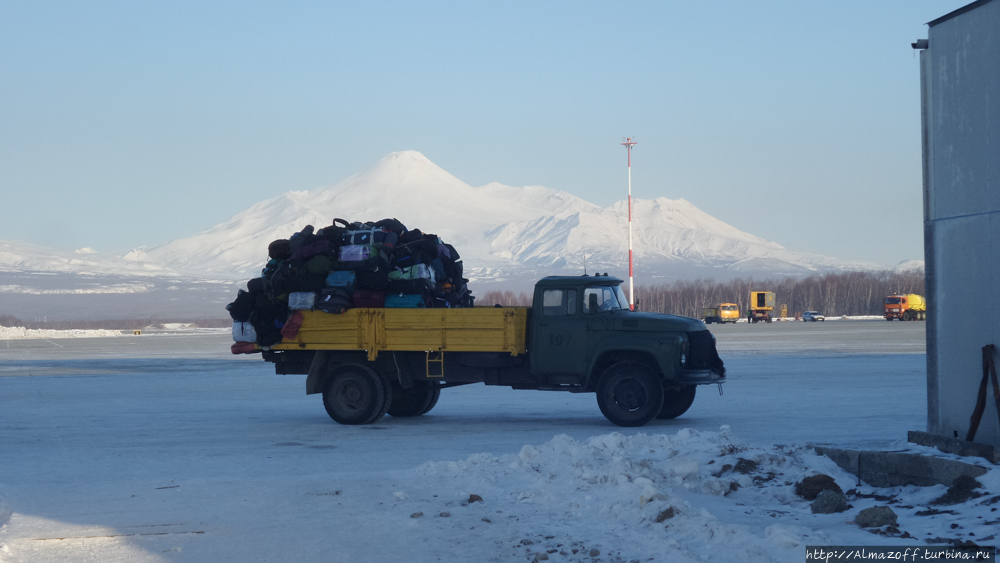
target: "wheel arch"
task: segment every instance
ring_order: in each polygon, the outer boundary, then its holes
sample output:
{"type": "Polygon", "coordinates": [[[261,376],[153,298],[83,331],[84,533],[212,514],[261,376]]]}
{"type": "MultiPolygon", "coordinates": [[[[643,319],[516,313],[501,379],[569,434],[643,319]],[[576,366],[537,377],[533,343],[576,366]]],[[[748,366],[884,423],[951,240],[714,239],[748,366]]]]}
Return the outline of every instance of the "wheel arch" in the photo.
{"type": "Polygon", "coordinates": [[[602,374],[611,366],[623,361],[632,361],[640,363],[650,368],[660,378],[661,382],[666,383],[666,378],[656,357],[648,350],[643,349],[615,348],[617,349],[603,351],[596,356],[588,373],[585,388],[590,391],[596,391],[598,382],[602,374]]]}

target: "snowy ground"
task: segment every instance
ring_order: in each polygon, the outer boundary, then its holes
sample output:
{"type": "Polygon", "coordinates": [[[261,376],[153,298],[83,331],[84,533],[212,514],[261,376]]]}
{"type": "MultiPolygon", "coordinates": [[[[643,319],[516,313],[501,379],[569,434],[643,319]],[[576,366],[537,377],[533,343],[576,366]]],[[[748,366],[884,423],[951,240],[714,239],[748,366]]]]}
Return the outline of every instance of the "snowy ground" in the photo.
{"type": "Polygon", "coordinates": [[[434,412],[414,420],[387,417],[372,427],[339,427],[326,416],[318,396],[304,396],[304,376],[278,376],[258,358],[229,356],[227,335],[0,341],[0,522],[12,512],[0,535],[0,562],[105,561],[532,561],[542,553],[551,561],[804,561],[805,544],[926,545],[923,538],[962,538],[989,544],[1000,523],[1000,475],[996,469],[980,479],[989,494],[961,505],[936,507],[950,512],[921,516],[946,487],[872,490],[804,446],[813,443],[926,451],[904,443],[906,432],[925,427],[923,323],[798,323],[713,327],[731,376],[721,397],[714,387],[702,387],[692,409],[681,418],[631,430],[614,427],[601,416],[593,396],[469,386],[446,390],[434,412]],[[896,497],[888,502],[850,494],[852,509],[842,514],[816,515],[793,492],[797,479],[816,472],[831,474],[844,489],[896,497]],[[862,508],[889,503],[899,516],[899,529],[918,540],[876,535],[849,523],[862,508]],[[741,458],[758,463],[746,475],[735,470],[741,458]]]}

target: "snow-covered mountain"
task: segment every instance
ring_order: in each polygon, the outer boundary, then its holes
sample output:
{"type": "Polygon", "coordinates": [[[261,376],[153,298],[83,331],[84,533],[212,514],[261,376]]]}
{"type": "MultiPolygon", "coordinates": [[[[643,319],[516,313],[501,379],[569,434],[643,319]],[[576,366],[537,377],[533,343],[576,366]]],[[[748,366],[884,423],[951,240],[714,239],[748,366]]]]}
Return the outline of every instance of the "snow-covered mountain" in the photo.
{"type": "MultiPolygon", "coordinates": [[[[539,186],[515,187],[492,183],[475,189],[450,174],[416,151],[391,153],[366,170],[328,188],[290,192],[262,202],[202,233],[145,250],[148,260],[174,270],[213,277],[244,278],[256,275],[265,261],[268,242],[287,237],[310,223],[319,229],[339,217],[352,221],[396,217],[409,227],[435,233],[456,246],[465,261],[467,274],[477,282],[500,281],[543,274],[583,272],[585,256],[589,270],[627,273],[627,205],[624,200],[604,209],[571,194],[539,186]]],[[[723,278],[750,275],[794,275],[846,269],[879,269],[878,265],[790,251],[780,245],[739,230],[707,214],[683,199],[673,200],[662,197],[651,200],[633,200],[633,231],[637,277],[664,280],[696,276],[723,278]]]]}

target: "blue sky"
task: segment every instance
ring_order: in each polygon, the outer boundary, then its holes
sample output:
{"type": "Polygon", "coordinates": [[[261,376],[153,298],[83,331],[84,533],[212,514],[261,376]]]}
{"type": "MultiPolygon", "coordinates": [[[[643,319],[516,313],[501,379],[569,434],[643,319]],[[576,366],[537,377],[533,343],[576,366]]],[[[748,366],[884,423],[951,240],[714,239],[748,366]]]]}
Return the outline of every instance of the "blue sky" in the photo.
{"type": "Polygon", "coordinates": [[[546,185],[606,206],[626,196],[625,150],[617,144],[628,134],[640,141],[633,154],[633,196],[683,198],[736,227],[794,249],[888,264],[923,256],[918,59],[909,44],[927,35],[925,23],[967,3],[963,1],[805,2],[507,2],[503,3],[369,2],[0,2],[0,237],[68,249],[87,246],[113,253],[191,235],[277,193],[331,185],[395,150],[417,150],[468,184],[546,185]]]}

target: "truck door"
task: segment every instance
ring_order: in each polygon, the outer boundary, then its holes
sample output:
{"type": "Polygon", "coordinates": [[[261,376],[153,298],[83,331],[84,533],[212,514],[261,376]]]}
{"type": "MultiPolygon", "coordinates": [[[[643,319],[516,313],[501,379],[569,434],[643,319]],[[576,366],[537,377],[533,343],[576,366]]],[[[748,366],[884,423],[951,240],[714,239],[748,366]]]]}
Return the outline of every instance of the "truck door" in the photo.
{"type": "Polygon", "coordinates": [[[529,356],[531,360],[532,372],[536,374],[581,374],[585,368],[586,360],[586,323],[580,313],[579,297],[576,289],[548,288],[543,291],[541,308],[535,316],[535,327],[529,356]]]}

